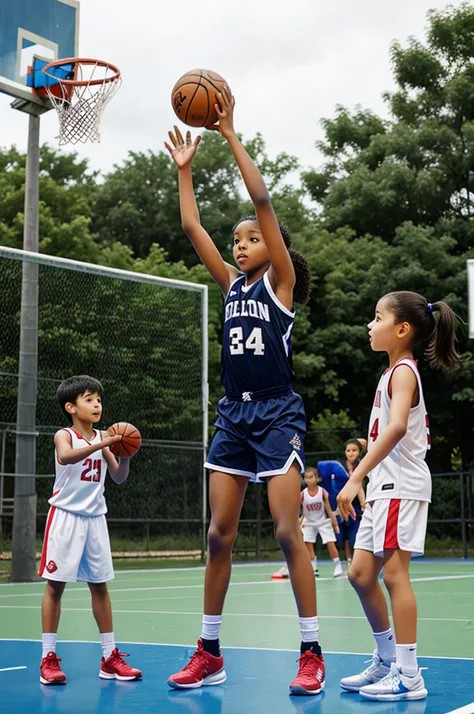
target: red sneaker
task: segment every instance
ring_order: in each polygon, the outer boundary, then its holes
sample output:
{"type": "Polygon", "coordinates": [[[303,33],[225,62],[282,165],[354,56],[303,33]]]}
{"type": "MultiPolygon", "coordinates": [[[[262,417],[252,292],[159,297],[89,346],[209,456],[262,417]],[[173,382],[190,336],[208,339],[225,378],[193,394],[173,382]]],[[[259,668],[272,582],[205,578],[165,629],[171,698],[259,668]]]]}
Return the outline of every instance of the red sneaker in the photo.
{"type": "Polygon", "coordinates": [[[102,656],[99,677],[105,679],[116,679],[122,681],[127,681],[136,680],[142,678],[142,671],[127,665],[123,658],[130,656],[127,654],[119,651],[117,647],[112,651],[110,656],[106,659],[102,656]]]}
{"type": "Polygon", "coordinates": [[[298,661],[299,663],[299,670],[297,675],[289,687],[292,694],[305,695],[316,695],[321,693],[325,685],[325,669],[324,660],[322,655],[317,655],[308,650],[302,654],[298,661]]]}
{"type": "Polygon", "coordinates": [[[223,656],[216,657],[207,652],[203,649],[201,639],[199,639],[197,645],[197,649],[193,654],[190,660],[180,672],[174,674],[167,680],[170,687],[179,689],[196,688],[203,686],[208,686],[222,684],[227,678],[224,668],[224,661],[223,656]]]}
{"type": "Polygon", "coordinates": [[[60,665],[61,659],[58,658],[55,652],[51,651],[42,660],[40,666],[40,682],[45,685],[61,685],[66,683],[67,679],[65,674],[61,669],[60,665]]]}

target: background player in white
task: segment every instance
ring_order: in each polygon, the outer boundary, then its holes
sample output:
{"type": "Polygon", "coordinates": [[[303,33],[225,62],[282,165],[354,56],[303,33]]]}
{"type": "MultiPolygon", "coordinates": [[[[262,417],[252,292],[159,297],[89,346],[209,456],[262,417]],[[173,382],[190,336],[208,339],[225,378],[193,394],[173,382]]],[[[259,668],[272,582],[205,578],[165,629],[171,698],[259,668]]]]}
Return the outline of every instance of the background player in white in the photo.
{"type": "Polygon", "coordinates": [[[110,544],[105,514],[107,510],[104,494],[105,479],[108,468],[113,479],[119,485],[128,478],[130,459],[121,457],[119,464],[110,450],[110,445],[121,439],[121,435],[109,436],[93,427],[101,420],[103,388],[99,381],[86,375],[72,377],[62,382],[57,391],[58,402],[72,426],[58,431],[55,436],[56,477],[45,532],[39,574],[48,580],[42,602],[42,659],[40,667],[40,682],[47,685],[66,684],[66,676],[62,671],[56,653],[56,643],[61,607],[61,598],[67,582],[87,581],[90,589],[93,613],[99,629],[103,655],[100,665],[99,677],[106,679],[134,680],[142,677],[141,671],[126,664],[122,653],[116,648],[113,630],[111,602],[106,582],[114,578],[110,544]]]}
{"type": "Polygon", "coordinates": [[[360,488],[363,478],[369,474],[366,505],[357,537],[349,578],[359,597],[372,629],[377,645],[371,665],[361,674],[341,679],[341,686],[348,691],[359,691],[364,698],[382,701],[422,699],[428,694],[417,662],[417,607],[409,576],[410,555],[423,554],[431,489],[431,477],[425,458],[430,444],[429,425],[418,368],[412,356],[415,345],[424,344],[429,366],[450,371],[461,364],[455,346],[455,315],[445,302],[428,303],[424,297],[413,292],[401,291],[385,295],[376,306],[375,318],[368,326],[372,350],[388,352],[389,366],[380,378],[370,419],[368,453],[352,473],[348,482],[338,495],[338,505],[342,518],[355,517],[352,502],[360,488]],[[382,566],[384,582],[389,593],[395,630],[395,639],[391,630],[386,600],[378,580],[382,566]],[[437,322],[433,312],[440,313],[437,322]]]}
{"type": "Polygon", "coordinates": [[[344,577],[344,572],[335,543],[339,528],[336,517],[331,508],[327,492],[319,485],[322,480],[314,466],[306,469],[304,476],[306,487],[302,492],[301,498],[302,506],[302,514],[300,520],[304,540],[313,564],[313,570],[317,575],[317,559],[313,548],[319,534],[323,544],[327,544],[329,554],[335,566],[334,571],[334,577],[344,577]]]}
{"type": "MultiPolygon", "coordinates": [[[[304,541],[312,562],[314,573],[318,575],[317,559],[314,548],[319,534],[323,544],[327,544],[329,554],[335,566],[334,577],[344,577],[344,572],[335,543],[339,528],[336,517],[331,508],[327,491],[320,484],[322,480],[315,467],[308,467],[304,473],[304,480],[306,487],[301,493],[301,505],[302,513],[300,517],[300,523],[304,541]]],[[[272,579],[285,579],[289,577],[288,565],[284,564],[277,572],[272,575],[272,579]]]]}

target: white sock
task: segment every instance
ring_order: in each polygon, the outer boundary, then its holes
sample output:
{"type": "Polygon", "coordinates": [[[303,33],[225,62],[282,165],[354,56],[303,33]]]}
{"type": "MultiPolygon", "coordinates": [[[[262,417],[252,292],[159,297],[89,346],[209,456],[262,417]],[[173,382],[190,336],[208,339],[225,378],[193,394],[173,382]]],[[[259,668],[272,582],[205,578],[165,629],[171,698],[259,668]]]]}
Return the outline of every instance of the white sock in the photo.
{"type": "Polygon", "coordinates": [[[313,617],[299,617],[299,623],[300,625],[302,642],[306,642],[310,643],[314,642],[318,642],[319,638],[319,630],[318,617],[317,616],[313,617]]]}
{"type": "Polygon", "coordinates": [[[334,564],[336,565],[340,564],[340,558],[338,557],[332,559],[334,564]]]}
{"type": "Polygon", "coordinates": [[[57,633],[42,633],[42,658],[46,657],[49,652],[56,652],[57,633]]]}
{"type": "Polygon", "coordinates": [[[314,571],[317,567],[317,557],[314,557],[313,561],[312,559],[312,564],[314,571]]]}
{"type": "Polygon", "coordinates": [[[104,659],[107,659],[115,648],[115,642],[114,633],[113,632],[109,633],[100,633],[101,645],[104,659]]]}
{"type": "Polygon", "coordinates": [[[418,671],[417,652],[417,643],[396,645],[396,665],[401,671],[403,675],[410,677],[415,677],[418,671]]]}
{"type": "Polygon", "coordinates": [[[219,636],[222,619],[222,615],[218,615],[214,616],[210,615],[203,615],[202,622],[202,627],[201,638],[208,640],[215,640],[219,639],[219,636]]]}
{"type": "Polygon", "coordinates": [[[377,645],[377,649],[380,657],[384,663],[390,663],[395,661],[396,657],[396,644],[395,637],[392,632],[391,627],[387,630],[379,633],[373,633],[377,645]]]}

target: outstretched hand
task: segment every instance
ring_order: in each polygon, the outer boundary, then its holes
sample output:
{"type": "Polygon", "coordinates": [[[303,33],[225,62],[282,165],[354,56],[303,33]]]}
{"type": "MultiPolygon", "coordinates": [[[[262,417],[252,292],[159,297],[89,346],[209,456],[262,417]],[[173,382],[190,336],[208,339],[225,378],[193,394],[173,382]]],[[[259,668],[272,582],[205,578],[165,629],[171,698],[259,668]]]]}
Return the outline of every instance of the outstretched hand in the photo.
{"type": "Polygon", "coordinates": [[[233,116],[235,104],[235,100],[228,85],[224,85],[222,92],[217,93],[217,102],[215,108],[219,119],[219,123],[205,128],[215,131],[218,131],[226,138],[235,133],[233,122],[233,116]]]}
{"type": "Polygon", "coordinates": [[[178,127],[174,125],[174,134],[171,130],[168,133],[172,146],[166,142],[164,142],[166,147],[177,166],[181,169],[191,164],[201,139],[199,135],[192,141],[189,129],[186,133],[186,139],[184,139],[178,127]]]}

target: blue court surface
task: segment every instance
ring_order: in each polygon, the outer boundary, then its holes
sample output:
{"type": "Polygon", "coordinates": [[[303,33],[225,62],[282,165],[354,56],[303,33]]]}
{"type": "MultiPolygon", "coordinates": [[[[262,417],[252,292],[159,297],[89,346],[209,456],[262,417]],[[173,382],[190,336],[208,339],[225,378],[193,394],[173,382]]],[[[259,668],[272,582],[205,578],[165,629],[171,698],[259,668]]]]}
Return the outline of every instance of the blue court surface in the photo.
{"type": "Polygon", "coordinates": [[[98,678],[100,647],[97,643],[71,642],[61,643],[61,653],[68,676],[68,685],[60,687],[44,687],[38,681],[40,642],[5,640],[0,642],[0,682],[1,690],[0,711],[6,714],[29,714],[36,712],[55,714],[110,712],[117,714],[135,712],[167,714],[262,714],[266,712],[285,714],[320,712],[327,714],[375,713],[445,714],[462,707],[460,714],[474,713],[474,702],[470,707],[465,704],[474,701],[474,660],[460,660],[437,658],[420,658],[421,665],[428,668],[424,674],[430,697],[422,701],[391,703],[365,702],[357,695],[342,692],[338,685],[340,675],[361,671],[367,657],[363,655],[326,654],[327,682],[324,694],[316,697],[289,697],[288,683],[296,671],[297,652],[288,651],[231,648],[224,651],[228,681],[223,685],[187,691],[171,691],[166,684],[166,677],[185,663],[193,648],[178,646],[139,644],[125,645],[132,661],[144,669],[143,681],[131,682],[104,681],[98,678]]]}
{"type": "Polygon", "coordinates": [[[194,650],[201,626],[204,571],[203,567],[148,570],[121,570],[109,585],[114,617],[114,629],[119,649],[130,654],[129,663],[143,671],[143,681],[132,682],[105,681],[98,677],[101,654],[97,627],[92,614],[89,588],[84,583],[68,584],[63,597],[57,651],[68,679],[66,686],[55,687],[40,685],[42,582],[26,584],[0,584],[0,714],[84,714],[89,713],[135,714],[291,714],[300,712],[332,714],[406,712],[413,714],[474,714],[474,561],[417,559],[411,566],[412,581],[418,604],[418,650],[429,697],[422,701],[391,703],[370,702],[340,689],[339,678],[363,671],[374,647],[373,637],[357,597],[347,578],[334,579],[332,562],[320,561],[317,587],[321,642],[327,667],[326,688],[322,695],[313,697],[290,697],[288,687],[297,670],[299,631],[291,582],[270,580],[277,563],[235,565],[226,601],[221,636],[228,680],[222,685],[187,691],[170,690],[166,682],[168,676],[182,668],[194,650]]]}

